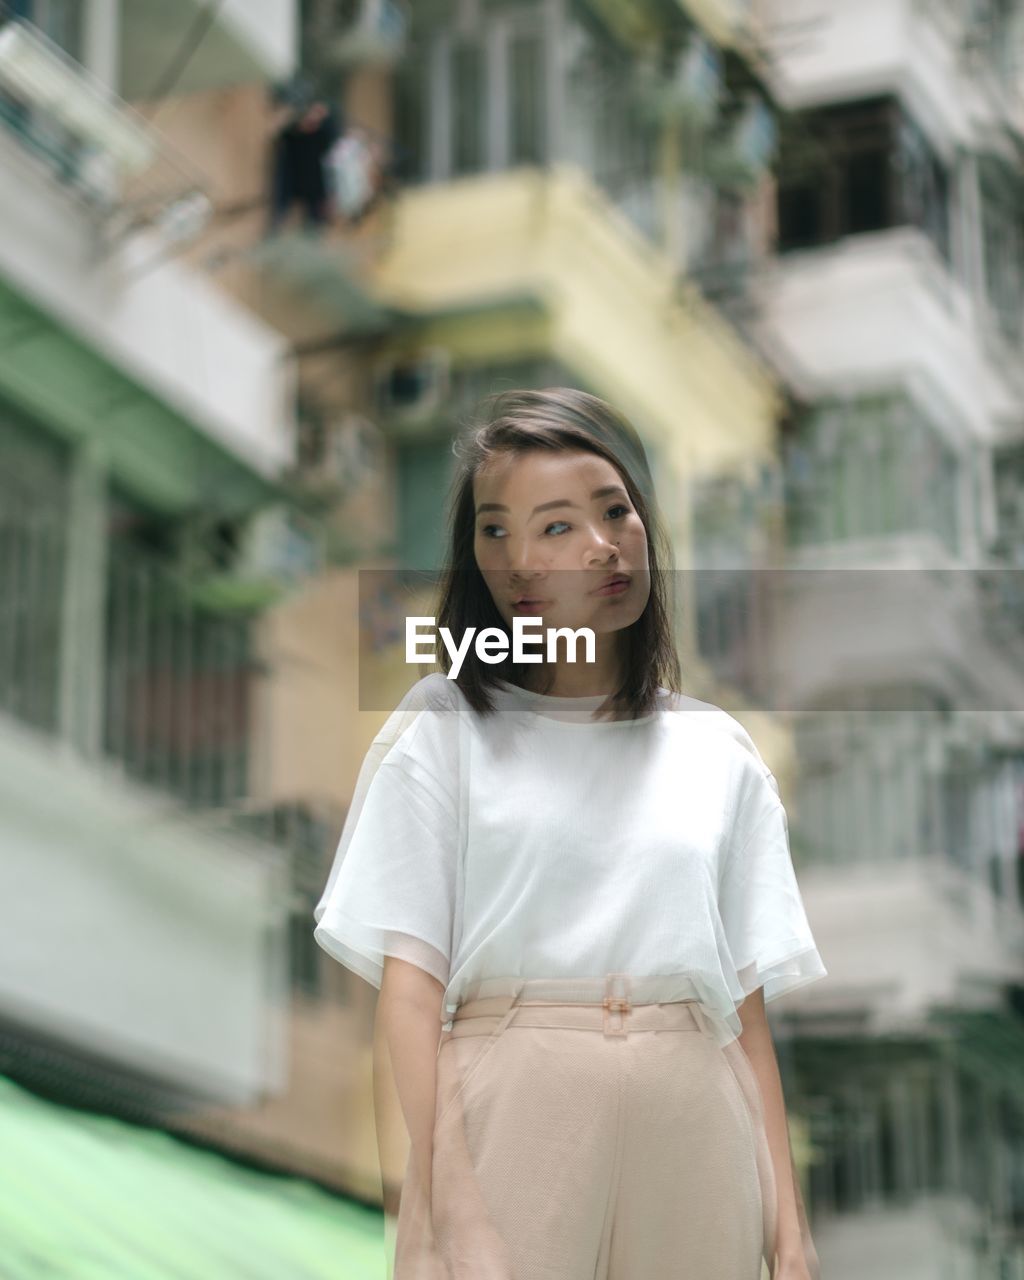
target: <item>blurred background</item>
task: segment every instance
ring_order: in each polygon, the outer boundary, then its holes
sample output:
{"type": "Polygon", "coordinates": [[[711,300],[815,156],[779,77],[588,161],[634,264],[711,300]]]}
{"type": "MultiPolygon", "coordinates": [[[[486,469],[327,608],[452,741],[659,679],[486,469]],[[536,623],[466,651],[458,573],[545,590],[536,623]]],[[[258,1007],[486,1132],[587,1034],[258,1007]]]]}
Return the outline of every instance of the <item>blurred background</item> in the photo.
{"type": "Polygon", "coordinates": [[[740,717],[781,784],[802,893],[830,978],[770,1005],[803,1192],[826,1280],[1024,1280],[1024,591],[1024,1],[994,0],[417,0],[24,0],[0,4],[0,1265],[4,1278],[382,1277],[382,1198],[395,1197],[404,1163],[379,1169],[372,1102],[373,990],[317,948],[312,922],[363,755],[388,708],[423,670],[404,666],[404,615],[429,612],[410,570],[437,570],[453,433],[479,396],[504,387],[573,384],[610,400],[632,418],[648,446],[679,569],[685,688],[740,717]],[[790,598],[808,569],[824,571],[830,619],[790,598]],[[852,590],[854,568],[881,573],[886,589],[852,590]],[[928,626],[908,637],[895,604],[928,626]]]}

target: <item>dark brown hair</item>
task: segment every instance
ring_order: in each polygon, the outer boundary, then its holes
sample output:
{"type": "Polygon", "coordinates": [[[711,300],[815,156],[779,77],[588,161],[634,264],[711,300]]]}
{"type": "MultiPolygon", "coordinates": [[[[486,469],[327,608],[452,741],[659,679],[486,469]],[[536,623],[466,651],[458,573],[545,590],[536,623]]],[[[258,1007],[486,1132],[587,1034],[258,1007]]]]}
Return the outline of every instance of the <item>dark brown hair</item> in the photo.
{"type": "MultiPolygon", "coordinates": [[[[647,533],[651,587],[649,599],[641,616],[621,634],[623,682],[602,707],[610,707],[615,719],[639,719],[654,711],[659,685],[679,693],[681,677],[666,586],[671,577],[672,550],[656,507],[652,477],[643,444],[633,426],[604,400],[574,388],[558,387],[541,390],[510,390],[485,398],[475,418],[454,441],[453,450],[459,460],[446,507],[448,546],[441,575],[437,625],[460,637],[470,627],[497,627],[509,637],[509,656],[499,664],[483,663],[470,646],[456,681],[470,705],[480,714],[495,711],[493,693],[499,679],[519,685],[522,665],[512,661],[510,632],[492,597],[475,558],[474,478],[484,465],[500,455],[521,455],[533,450],[585,451],[606,459],[616,468],[647,533]]],[[[443,646],[438,659],[445,674],[451,669],[451,659],[443,646]]]]}

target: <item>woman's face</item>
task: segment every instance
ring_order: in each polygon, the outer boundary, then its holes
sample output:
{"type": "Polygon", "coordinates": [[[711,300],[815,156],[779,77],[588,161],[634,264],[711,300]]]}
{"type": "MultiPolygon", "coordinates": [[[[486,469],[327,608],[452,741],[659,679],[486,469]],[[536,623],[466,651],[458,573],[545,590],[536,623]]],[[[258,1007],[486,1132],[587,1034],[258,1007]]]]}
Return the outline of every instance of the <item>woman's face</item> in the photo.
{"type": "Polygon", "coordinates": [[[626,628],[640,617],[651,594],[647,532],[615,467],[605,459],[585,451],[561,452],[533,450],[521,455],[501,455],[478,473],[474,481],[476,561],[501,615],[510,629],[515,615],[541,617],[543,627],[590,627],[596,635],[626,628]],[[602,591],[602,586],[614,574],[627,579],[624,587],[602,591]]]}

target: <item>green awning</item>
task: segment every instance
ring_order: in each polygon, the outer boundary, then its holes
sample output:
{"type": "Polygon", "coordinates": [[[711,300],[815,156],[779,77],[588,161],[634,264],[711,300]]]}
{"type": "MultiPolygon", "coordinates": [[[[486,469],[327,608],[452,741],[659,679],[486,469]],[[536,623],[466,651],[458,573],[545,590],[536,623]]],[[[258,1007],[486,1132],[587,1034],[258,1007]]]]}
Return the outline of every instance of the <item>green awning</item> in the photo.
{"type": "Polygon", "coordinates": [[[4,1280],[36,1280],[43,1276],[96,1280],[379,1280],[386,1275],[382,1213],[334,1196],[306,1180],[260,1172],[158,1130],[135,1126],[120,1119],[71,1109],[43,1099],[0,1075],[0,1250],[4,1280]]]}
{"type": "Polygon", "coordinates": [[[186,512],[205,502],[228,514],[245,514],[271,502],[288,500],[290,490],[284,480],[265,476],[244,458],[208,433],[206,428],[119,367],[18,290],[10,281],[0,277],[0,397],[66,441],[101,440],[111,475],[128,492],[156,510],[171,514],[186,512]]]}

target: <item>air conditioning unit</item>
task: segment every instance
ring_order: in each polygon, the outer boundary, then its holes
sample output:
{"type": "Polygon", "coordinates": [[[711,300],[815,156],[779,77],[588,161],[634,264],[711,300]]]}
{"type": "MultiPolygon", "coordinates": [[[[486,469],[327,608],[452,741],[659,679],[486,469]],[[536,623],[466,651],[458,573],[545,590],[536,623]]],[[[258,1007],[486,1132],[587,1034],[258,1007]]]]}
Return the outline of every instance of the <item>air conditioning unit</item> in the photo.
{"type": "Polygon", "coordinates": [[[241,579],[269,579],[284,583],[308,577],[321,569],[324,559],[321,534],[314,523],[305,521],[293,508],[280,504],[265,509],[254,516],[246,531],[240,556],[234,570],[234,577],[241,579]]]}
{"type": "Polygon", "coordinates": [[[382,420],[391,425],[409,425],[426,421],[438,413],[449,398],[451,364],[449,352],[445,348],[431,347],[392,360],[380,368],[375,380],[377,404],[382,420]]]}
{"type": "Polygon", "coordinates": [[[307,478],[341,492],[355,489],[376,472],[379,465],[379,429],[373,421],[359,413],[350,412],[339,415],[325,424],[320,455],[306,471],[307,478]]]}
{"type": "Polygon", "coordinates": [[[393,63],[404,52],[409,22],[407,5],[399,0],[351,0],[340,7],[341,35],[333,42],[333,61],[343,64],[393,63]]]}

